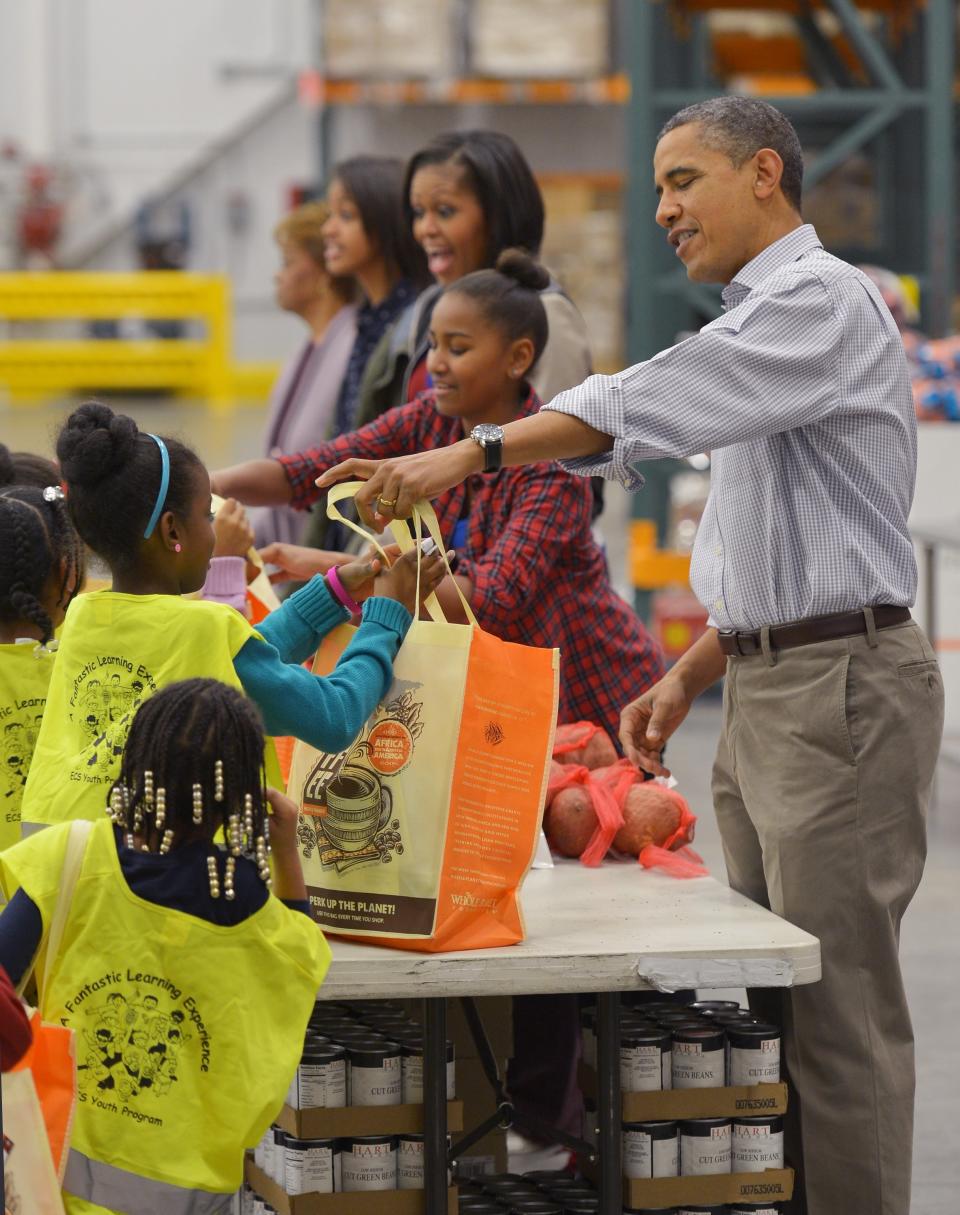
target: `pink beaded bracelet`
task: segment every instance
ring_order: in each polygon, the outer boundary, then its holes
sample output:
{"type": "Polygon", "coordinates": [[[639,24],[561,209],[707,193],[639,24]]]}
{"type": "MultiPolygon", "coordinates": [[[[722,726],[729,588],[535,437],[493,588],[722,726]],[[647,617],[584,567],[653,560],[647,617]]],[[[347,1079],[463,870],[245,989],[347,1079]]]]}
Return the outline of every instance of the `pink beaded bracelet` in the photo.
{"type": "Polygon", "coordinates": [[[361,605],[356,602],[344,587],[335,566],[327,572],[326,579],[327,583],[336,598],[344,608],[353,615],[361,614],[362,610],[361,605]]]}

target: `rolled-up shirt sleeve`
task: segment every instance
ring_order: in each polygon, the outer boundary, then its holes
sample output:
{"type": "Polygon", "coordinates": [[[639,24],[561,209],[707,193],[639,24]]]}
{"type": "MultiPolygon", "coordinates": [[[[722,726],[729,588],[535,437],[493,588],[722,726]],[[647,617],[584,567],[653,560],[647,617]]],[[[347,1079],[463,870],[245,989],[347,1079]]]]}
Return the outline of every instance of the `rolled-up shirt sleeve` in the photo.
{"type": "Polygon", "coordinates": [[[599,456],[561,461],[568,471],[618,480],[629,489],[639,489],[644,481],[631,465],[639,461],[688,456],[762,438],[824,419],[838,406],[842,329],[827,291],[815,275],[806,274],[776,293],[747,299],[704,327],[699,333],[641,363],[612,376],[594,375],[577,387],[561,393],[542,408],[570,414],[615,439],[612,451],[599,456]]]}

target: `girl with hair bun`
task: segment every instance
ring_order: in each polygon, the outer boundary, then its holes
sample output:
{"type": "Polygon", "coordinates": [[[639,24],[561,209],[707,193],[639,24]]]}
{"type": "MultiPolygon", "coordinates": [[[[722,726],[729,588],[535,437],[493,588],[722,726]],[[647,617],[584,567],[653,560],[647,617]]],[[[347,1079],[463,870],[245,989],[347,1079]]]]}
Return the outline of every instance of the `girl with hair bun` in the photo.
{"type": "MultiPolygon", "coordinates": [[[[56,478],[42,488],[21,485],[0,489],[0,851],[19,840],[22,798],[35,747],[55,661],[54,634],[84,579],[84,551],[66,510],[63,493],[56,478]]],[[[43,458],[35,457],[37,470],[42,472],[43,458]]]]}
{"type": "MultiPolygon", "coordinates": [[[[603,556],[591,533],[591,484],[546,461],[516,474],[510,469],[481,475],[441,496],[435,504],[443,536],[458,555],[455,577],[484,628],[505,639],[538,646],[558,646],[562,653],[559,721],[593,721],[617,738],[620,707],[634,693],[637,668],[643,687],[653,683],[663,673],[662,657],[635,614],[610,587],[603,556]]],[[[252,461],[215,474],[217,489],[249,504],[282,503],[307,510],[328,483],[317,475],[347,460],[362,478],[366,462],[450,445],[482,426],[498,426],[536,412],[541,405],[528,380],[548,342],[548,324],[540,292],[549,275],[522,249],[502,251],[495,268],[467,274],[444,289],[432,313],[428,361],[434,386],[407,405],[388,412],[360,430],[275,461],[252,461]]],[[[290,577],[301,578],[325,566],[329,555],[296,546],[278,546],[273,558],[282,558],[290,577]]],[[[463,619],[457,594],[444,580],[438,591],[449,619],[463,619]]]]}
{"type": "Polygon", "coordinates": [[[0,854],[0,880],[10,901],[0,917],[0,963],[19,986],[28,978],[42,945],[46,961],[35,969],[42,1017],[75,1030],[78,1097],[63,1185],[66,1215],[153,1215],[161,1211],[225,1212],[242,1179],[244,1149],[255,1144],[279,1112],[302,1050],[307,1023],[330,960],[330,949],[309,916],[297,839],[298,807],[264,782],[264,734],[251,700],[215,679],[195,679],[165,686],[136,711],[114,780],[107,788],[110,812],[93,825],[61,822],[0,854]],[[52,940],[61,887],[67,907],[61,936],[52,940]]]}
{"type": "MultiPolygon", "coordinates": [[[[183,598],[203,587],[214,546],[209,475],[199,458],[178,440],[141,432],[133,419],[88,402],[69,416],[56,441],[70,515],[81,538],[110,567],[112,587],[78,597],[70,606],[63,627],[57,661],[23,801],[23,832],[71,818],[98,818],[105,810],[106,791],[115,777],[131,719],[139,704],[167,684],[202,675],[244,690],[258,706],[269,734],[300,737],[326,751],[338,751],[351,742],[392,681],[392,663],[415,609],[416,562],[408,555],[384,571],[376,558],[354,560],[324,578],[318,576],[254,629],[239,612],[224,604],[183,598]],[[317,678],[300,665],[331,629],[362,610],[356,600],[364,598],[361,626],[334,674],[317,678]]],[[[444,571],[438,554],[421,566],[421,593],[426,595],[444,571]]]]}

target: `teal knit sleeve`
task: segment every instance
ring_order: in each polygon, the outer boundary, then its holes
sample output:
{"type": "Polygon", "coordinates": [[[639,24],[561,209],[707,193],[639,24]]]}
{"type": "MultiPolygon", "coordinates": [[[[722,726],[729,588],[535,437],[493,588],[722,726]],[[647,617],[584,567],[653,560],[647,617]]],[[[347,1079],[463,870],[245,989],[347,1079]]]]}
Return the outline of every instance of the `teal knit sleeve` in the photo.
{"type": "MultiPolygon", "coordinates": [[[[275,622],[269,631],[260,626],[263,638],[250,638],[234,658],[235,671],[247,695],[259,706],[268,734],[296,736],[321,750],[334,753],[349,745],[389,688],[393,678],[392,663],[412,620],[404,606],[394,601],[376,596],[364,604],[362,623],[330,676],[315,676],[296,662],[296,631],[305,623],[302,619],[285,632],[285,618],[280,619],[282,608],[266,619],[275,622]],[[291,654],[293,661],[283,661],[283,653],[291,654]]],[[[344,620],[342,613],[325,631],[344,620]]],[[[320,636],[313,634],[314,648],[320,636]]],[[[294,596],[283,607],[293,604],[294,596]]]]}

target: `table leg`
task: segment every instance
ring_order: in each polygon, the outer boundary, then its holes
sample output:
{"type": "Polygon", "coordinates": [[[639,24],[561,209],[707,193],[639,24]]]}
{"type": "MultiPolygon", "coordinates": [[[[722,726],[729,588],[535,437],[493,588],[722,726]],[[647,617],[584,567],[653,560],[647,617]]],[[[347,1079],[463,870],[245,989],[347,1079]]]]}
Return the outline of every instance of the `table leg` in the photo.
{"type": "Polygon", "coordinates": [[[621,1129],[622,1115],[619,1054],[620,1050],[619,993],[598,993],[597,1028],[598,1149],[599,1165],[599,1215],[621,1215],[623,1208],[622,1194],[621,1129]]]}
{"type": "Polygon", "coordinates": [[[424,1047],[423,1070],[424,1130],[424,1187],[426,1215],[447,1215],[447,1169],[446,1030],[446,1004],[443,998],[424,999],[424,1047]]]}

